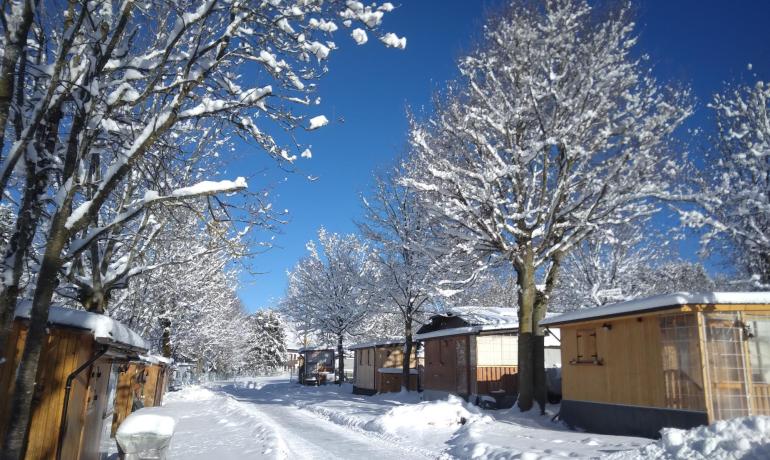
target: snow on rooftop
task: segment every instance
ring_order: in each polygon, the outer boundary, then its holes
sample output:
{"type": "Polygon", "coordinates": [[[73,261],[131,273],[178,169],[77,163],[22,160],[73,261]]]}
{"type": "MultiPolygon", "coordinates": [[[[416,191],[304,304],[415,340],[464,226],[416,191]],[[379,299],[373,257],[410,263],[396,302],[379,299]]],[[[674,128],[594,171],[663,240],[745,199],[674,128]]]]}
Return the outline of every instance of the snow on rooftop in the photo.
{"type": "Polygon", "coordinates": [[[616,303],[599,307],[582,309],[547,318],[540,322],[541,326],[556,325],[584,320],[642,312],[667,307],[684,305],[705,304],[709,305],[720,304],[765,304],[770,305],[770,292],[709,292],[699,293],[679,292],[671,294],[660,295],[616,303]]]}
{"type": "Polygon", "coordinates": [[[385,339],[366,342],[360,343],[351,346],[347,349],[352,350],[381,346],[392,345],[403,345],[406,341],[402,338],[400,339],[385,339]]]}
{"type": "Polygon", "coordinates": [[[512,308],[486,307],[467,306],[463,307],[453,307],[448,309],[446,313],[436,315],[447,317],[456,317],[465,322],[468,326],[435,330],[414,335],[415,340],[423,340],[431,338],[442,337],[456,335],[464,335],[475,334],[484,331],[507,330],[518,329],[518,317],[517,310],[512,308]]]}
{"type": "MultiPolygon", "coordinates": [[[[52,324],[72,327],[90,331],[93,335],[96,342],[106,344],[115,344],[139,350],[147,351],[150,345],[138,334],[122,323],[105,315],[79,310],[57,306],[52,306],[49,311],[48,323],[52,324]]],[[[32,303],[28,301],[18,303],[14,315],[19,318],[30,319],[32,303]]]]}
{"type": "Polygon", "coordinates": [[[146,362],[153,364],[164,364],[169,365],[173,363],[173,359],[164,357],[160,355],[139,355],[139,359],[146,362]]]}
{"type": "Polygon", "coordinates": [[[453,307],[448,309],[445,316],[452,316],[460,318],[471,326],[499,326],[518,327],[518,313],[516,309],[512,308],[486,307],[466,306],[464,307],[453,307]]]}

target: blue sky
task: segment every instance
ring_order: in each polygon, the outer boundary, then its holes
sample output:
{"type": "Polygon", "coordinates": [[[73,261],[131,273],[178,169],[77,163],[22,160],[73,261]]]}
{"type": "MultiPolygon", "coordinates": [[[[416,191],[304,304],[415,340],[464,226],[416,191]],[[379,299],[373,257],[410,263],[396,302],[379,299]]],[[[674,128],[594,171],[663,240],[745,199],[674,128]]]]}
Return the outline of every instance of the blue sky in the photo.
{"type": "MultiPolygon", "coordinates": [[[[331,120],[330,125],[302,138],[312,146],[313,158],[299,163],[302,173],[269,174],[277,183],[272,193],[275,209],[289,209],[290,221],[276,236],[274,249],[253,258],[249,268],[262,274],[243,273],[239,294],[249,311],[271,305],[282,296],[286,285],[286,273],[305,252],[305,243],[314,237],[319,226],[338,232],[356,231],[353,220],[360,216],[359,194],[369,187],[373,171],[387,167],[404,148],[406,129],[405,112],[407,107],[429,108],[431,95],[456,75],[455,62],[480,34],[484,16],[500,1],[452,0],[405,0],[384,20],[384,29],[408,38],[406,50],[386,49],[372,39],[366,46],[357,46],[341,33],[335,39],[341,47],[330,56],[328,75],[320,81],[318,95],[323,99],[317,110],[331,120]],[[316,181],[305,180],[307,175],[318,176],[316,181]]],[[[698,99],[698,108],[689,125],[709,127],[708,113],[704,106],[712,93],[721,89],[724,81],[750,81],[756,76],[767,79],[770,71],[770,2],[734,1],[657,0],[637,3],[640,41],[637,49],[650,55],[657,76],[663,81],[677,81],[690,86],[698,99]],[[747,71],[747,63],[752,63],[753,71],[747,71]]],[[[684,258],[693,258],[697,244],[692,240],[681,245],[684,258]]],[[[259,168],[248,161],[238,163],[238,168],[259,168]]]]}

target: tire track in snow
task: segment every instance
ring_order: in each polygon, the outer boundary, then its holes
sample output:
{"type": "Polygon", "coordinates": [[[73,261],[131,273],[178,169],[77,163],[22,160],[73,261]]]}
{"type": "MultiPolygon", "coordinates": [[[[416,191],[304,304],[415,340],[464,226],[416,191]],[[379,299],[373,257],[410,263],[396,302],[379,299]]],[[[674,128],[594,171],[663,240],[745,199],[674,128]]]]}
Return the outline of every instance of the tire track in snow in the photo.
{"type": "Polygon", "coordinates": [[[327,459],[332,458],[369,459],[392,458],[397,456],[400,460],[450,458],[444,453],[439,453],[413,446],[405,446],[401,440],[354,426],[338,424],[323,413],[305,410],[295,406],[257,400],[235,396],[222,389],[225,394],[253,416],[261,416],[260,421],[271,427],[280,441],[277,449],[283,453],[283,458],[292,459],[327,459]]]}

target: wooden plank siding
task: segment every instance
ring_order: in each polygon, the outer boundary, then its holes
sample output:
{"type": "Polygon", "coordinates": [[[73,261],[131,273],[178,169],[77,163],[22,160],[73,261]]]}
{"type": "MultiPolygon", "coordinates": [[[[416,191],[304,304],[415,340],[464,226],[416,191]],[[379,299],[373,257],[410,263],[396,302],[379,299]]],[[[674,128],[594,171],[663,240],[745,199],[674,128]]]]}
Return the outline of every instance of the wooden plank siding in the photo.
{"type": "Polygon", "coordinates": [[[469,365],[469,336],[449,336],[425,340],[425,367],[423,379],[423,388],[427,390],[435,390],[448,392],[461,395],[468,395],[470,390],[469,365]]]}
{"type": "MultiPolygon", "coordinates": [[[[56,457],[59,430],[64,400],[66,381],[69,375],[91,356],[94,350],[94,343],[91,335],[87,332],[69,328],[50,327],[42,349],[31,416],[31,420],[26,459],[52,459],[56,457]]],[[[4,430],[8,422],[9,410],[16,370],[26,338],[26,323],[16,320],[6,345],[7,361],[0,366],[0,426],[4,430]]],[[[62,453],[62,458],[79,458],[80,442],[83,429],[82,405],[88,382],[88,372],[84,371],[73,383],[68,410],[68,419],[62,453]]]]}
{"type": "Polygon", "coordinates": [[[118,427],[132,411],[134,392],[134,387],[136,383],[135,379],[140,370],[136,363],[123,364],[118,375],[118,380],[116,386],[116,390],[115,405],[111,430],[111,437],[114,437],[118,427]]]}
{"type": "Polygon", "coordinates": [[[476,381],[476,394],[483,395],[489,395],[492,391],[503,390],[508,394],[515,394],[518,390],[518,379],[517,375],[518,371],[518,366],[477,366],[475,375],[476,381]]]}
{"type": "MultiPolygon", "coordinates": [[[[390,389],[393,382],[388,382],[387,390],[381,388],[380,384],[382,380],[378,369],[383,368],[401,368],[404,354],[402,344],[396,344],[392,345],[381,345],[357,349],[355,351],[355,360],[354,364],[355,370],[355,387],[382,392],[400,391],[400,382],[397,390],[390,389]]],[[[417,368],[417,363],[416,350],[413,346],[410,364],[410,368],[417,368]]]]}
{"type": "Polygon", "coordinates": [[[561,338],[563,386],[563,398],[568,400],[587,401],[656,407],[665,407],[665,390],[662,368],[661,337],[658,317],[630,317],[561,326],[561,338]],[[578,330],[593,329],[596,334],[596,352],[600,364],[588,363],[577,363],[578,330]],[[603,327],[606,323],[610,328],[603,327]]]}

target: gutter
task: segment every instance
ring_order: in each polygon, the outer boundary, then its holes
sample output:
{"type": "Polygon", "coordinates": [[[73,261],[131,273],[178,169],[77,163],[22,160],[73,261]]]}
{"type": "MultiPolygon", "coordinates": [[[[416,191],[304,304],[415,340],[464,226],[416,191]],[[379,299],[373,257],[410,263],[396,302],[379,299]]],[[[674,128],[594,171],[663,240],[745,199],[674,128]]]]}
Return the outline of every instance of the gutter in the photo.
{"type": "Polygon", "coordinates": [[[60,423],[58,436],[56,456],[56,460],[61,460],[63,442],[66,430],[67,412],[69,401],[69,397],[71,390],[73,381],[81,372],[89,367],[100,358],[108,351],[108,347],[104,345],[99,351],[83,364],[71,373],[67,378],[66,382],[64,399],[62,409],[61,421],[60,423]]]}

